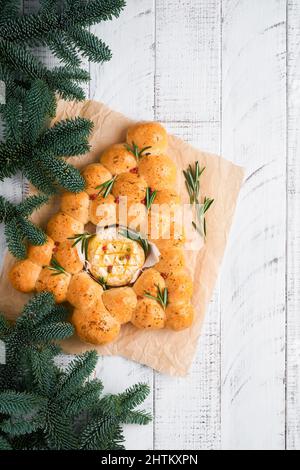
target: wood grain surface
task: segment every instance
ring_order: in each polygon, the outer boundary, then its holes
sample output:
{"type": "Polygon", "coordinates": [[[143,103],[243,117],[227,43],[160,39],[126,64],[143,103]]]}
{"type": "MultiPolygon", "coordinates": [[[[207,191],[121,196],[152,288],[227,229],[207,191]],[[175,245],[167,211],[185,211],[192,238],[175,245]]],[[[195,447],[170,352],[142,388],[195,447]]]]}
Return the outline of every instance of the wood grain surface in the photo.
{"type": "MultiPolygon", "coordinates": [[[[111,46],[114,54],[111,62],[102,66],[86,63],[93,78],[86,91],[90,98],[97,99],[135,119],[156,119],[162,121],[169,131],[202,149],[218,153],[246,168],[246,177],[220,278],[208,312],[196,359],[188,378],[176,379],[155,373],[147,368],[120,358],[99,358],[96,375],[103,380],[107,391],[120,391],[137,381],[146,381],[153,390],[145,406],[154,414],[153,423],[145,428],[126,427],[127,449],[300,449],[300,162],[300,1],[293,0],[128,0],[126,9],[117,20],[93,27],[93,31],[111,46]]],[[[1,184],[1,193],[16,201],[22,198],[26,189],[25,181],[17,177],[1,184]]],[[[55,62],[43,49],[36,51],[49,65],[55,62]]],[[[27,12],[36,7],[36,0],[24,0],[24,7],[27,12]]],[[[4,253],[3,227],[1,227],[0,248],[4,253]]],[[[63,357],[59,360],[64,364],[69,358],[63,357]]]]}

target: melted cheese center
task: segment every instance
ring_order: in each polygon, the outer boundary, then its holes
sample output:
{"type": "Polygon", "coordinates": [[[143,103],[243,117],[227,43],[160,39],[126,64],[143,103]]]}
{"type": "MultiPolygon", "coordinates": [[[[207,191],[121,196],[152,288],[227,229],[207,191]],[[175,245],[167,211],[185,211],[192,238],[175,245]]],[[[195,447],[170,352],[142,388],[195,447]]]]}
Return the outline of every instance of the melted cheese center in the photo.
{"type": "Polygon", "coordinates": [[[133,240],[127,239],[127,238],[115,240],[101,240],[97,235],[89,244],[88,258],[91,273],[96,277],[103,280],[108,286],[123,286],[131,283],[138,270],[139,270],[143,267],[145,260],[144,252],[140,244],[133,240]]]}

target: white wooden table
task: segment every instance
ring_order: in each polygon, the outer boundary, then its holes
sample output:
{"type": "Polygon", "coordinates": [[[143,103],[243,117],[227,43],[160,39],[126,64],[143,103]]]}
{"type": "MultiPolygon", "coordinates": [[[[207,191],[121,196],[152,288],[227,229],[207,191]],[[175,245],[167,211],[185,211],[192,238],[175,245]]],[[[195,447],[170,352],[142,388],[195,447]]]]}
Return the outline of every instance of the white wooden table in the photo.
{"type": "MultiPolygon", "coordinates": [[[[145,405],[154,415],[154,422],[145,428],[127,427],[127,448],[156,449],[300,449],[300,160],[300,0],[128,0],[126,9],[118,20],[92,28],[110,44],[114,53],[112,61],[102,67],[88,63],[92,78],[88,91],[89,97],[101,101],[133,118],[159,120],[173,133],[203,149],[221,154],[246,168],[246,177],[220,278],[208,312],[197,356],[189,376],[184,379],[171,378],[120,358],[100,358],[96,374],[103,379],[107,391],[119,391],[136,381],[147,381],[153,393],[145,405]]],[[[0,188],[15,201],[21,197],[20,179],[16,178],[0,188]]],[[[25,1],[25,8],[31,8],[35,1],[25,1]]]]}

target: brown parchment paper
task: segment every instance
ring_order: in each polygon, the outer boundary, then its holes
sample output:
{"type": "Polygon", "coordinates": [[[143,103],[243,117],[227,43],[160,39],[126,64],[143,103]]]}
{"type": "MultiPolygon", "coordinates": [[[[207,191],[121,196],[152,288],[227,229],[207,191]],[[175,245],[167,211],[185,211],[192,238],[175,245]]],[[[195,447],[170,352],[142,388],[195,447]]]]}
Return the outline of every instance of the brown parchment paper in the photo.
{"type": "MultiPolygon", "coordinates": [[[[96,348],[100,355],[119,355],[149,366],[161,372],[173,375],[186,375],[193,359],[207,306],[212,294],[224,252],[239,192],[243,179],[243,169],[220,157],[200,151],[174,136],[169,135],[169,154],[176,162],[178,169],[178,189],[186,202],[187,198],[182,172],[189,164],[197,160],[206,168],[201,180],[201,193],[216,200],[207,213],[207,239],[204,248],[199,252],[186,252],[187,265],[192,273],[194,280],[194,292],[193,301],[196,311],[196,315],[192,328],[180,332],[175,332],[167,330],[153,331],[138,330],[131,325],[123,326],[120,336],[114,343],[96,348]]],[[[58,104],[57,115],[55,121],[78,115],[90,119],[94,122],[94,130],[90,140],[91,150],[89,154],[72,160],[75,166],[81,168],[92,162],[98,161],[101,152],[111,144],[124,141],[127,127],[133,122],[96,101],[76,102],[65,102],[61,100],[58,104]]],[[[15,259],[8,253],[5,258],[0,278],[0,310],[6,314],[8,318],[15,319],[30,296],[15,291],[8,281],[7,274],[15,259]]],[[[34,221],[44,227],[51,214],[57,211],[59,201],[55,198],[46,206],[34,214],[34,221]]],[[[96,347],[83,343],[75,336],[63,343],[63,348],[66,353],[80,353],[96,347]]]]}

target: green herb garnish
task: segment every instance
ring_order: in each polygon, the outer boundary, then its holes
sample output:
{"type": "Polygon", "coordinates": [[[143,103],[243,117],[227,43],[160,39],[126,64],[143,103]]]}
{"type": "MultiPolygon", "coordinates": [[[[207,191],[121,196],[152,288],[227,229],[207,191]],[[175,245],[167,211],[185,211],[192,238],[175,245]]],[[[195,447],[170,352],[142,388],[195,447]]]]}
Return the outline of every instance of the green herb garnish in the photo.
{"type": "Polygon", "coordinates": [[[142,158],[145,151],[151,148],[151,146],[149,146],[145,147],[140,150],[138,146],[134,143],[133,142],[131,147],[129,144],[126,144],[125,146],[126,150],[132,153],[135,157],[138,162],[141,158],[142,158]]]}
{"type": "Polygon", "coordinates": [[[150,250],[150,246],[148,240],[142,236],[139,232],[137,232],[134,230],[127,227],[120,227],[118,231],[120,235],[121,235],[131,240],[138,242],[141,246],[145,254],[146,259],[148,255],[150,250]]]}
{"type": "Polygon", "coordinates": [[[117,177],[117,175],[116,174],[113,178],[103,183],[95,188],[99,190],[98,195],[104,197],[102,198],[107,198],[109,194],[110,194],[112,190],[117,177]]]}
{"type": "Polygon", "coordinates": [[[47,270],[48,269],[54,272],[53,273],[52,276],[62,275],[63,274],[67,274],[66,270],[61,266],[57,260],[53,258],[51,261],[50,266],[47,266],[47,270]]]}
{"type": "Polygon", "coordinates": [[[77,234],[73,237],[67,238],[70,240],[74,240],[72,247],[74,247],[78,244],[81,243],[81,251],[85,258],[86,260],[88,257],[88,247],[90,239],[95,237],[95,234],[90,234],[87,232],[86,232],[82,234],[77,234]]]}
{"type": "Polygon", "coordinates": [[[193,221],[192,224],[195,229],[202,237],[202,235],[206,236],[206,221],[204,216],[214,201],[213,199],[208,198],[204,197],[204,202],[202,205],[199,198],[200,192],[200,178],[205,170],[204,166],[201,170],[200,168],[198,160],[193,168],[192,165],[189,165],[188,169],[183,171],[186,186],[190,199],[190,204],[193,204],[195,207],[196,217],[196,221],[193,221]]]}
{"type": "Polygon", "coordinates": [[[156,300],[162,307],[165,310],[168,304],[168,290],[169,289],[165,288],[162,290],[159,285],[156,285],[158,292],[156,297],[145,291],[144,296],[151,299],[156,300]]]}
{"type": "Polygon", "coordinates": [[[145,200],[146,202],[146,206],[148,210],[150,209],[155,199],[157,194],[157,190],[152,191],[151,188],[148,187],[146,190],[146,196],[145,200]]]}

